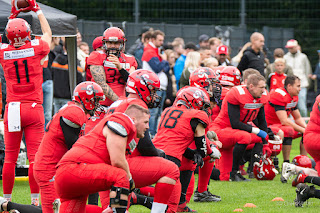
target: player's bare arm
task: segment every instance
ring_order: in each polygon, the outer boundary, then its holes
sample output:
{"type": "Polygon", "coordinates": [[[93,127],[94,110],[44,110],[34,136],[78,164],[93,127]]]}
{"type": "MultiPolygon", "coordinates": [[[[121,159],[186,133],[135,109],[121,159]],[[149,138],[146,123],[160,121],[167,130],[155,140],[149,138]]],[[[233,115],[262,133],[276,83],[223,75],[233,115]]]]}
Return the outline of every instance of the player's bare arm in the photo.
{"type": "Polygon", "coordinates": [[[298,109],[295,110],[291,112],[293,113],[291,113],[295,121],[295,123],[304,128],[306,128],[307,125],[304,119],[302,118],[300,113],[298,109]]]}
{"type": "Polygon", "coordinates": [[[105,126],[103,130],[103,134],[107,139],[106,138],[106,143],[110,157],[111,165],[122,169],[125,170],[129,179],[131,178],[131,174],[130,172],[128,163],[125,156],[127,140],[129,138],[118,135],[112,131],[106,126],[105,126]]]}
{"type": "Polygon", "coordinates": [[[90,68],[91,73],[95,82],[101,86],[103,90],[106,97],[113,101],[115,101],[119,98],[118,97],[111,88],[106,82],[106,77],[105,72],[103,66],[91,65],[90,68]]]}
{"type": "Polygon", "coordinates": [[[287,126],[291,126],[295,129],[294,130],[299,132],[304,133],[305,130],[306,129],[297,124],[293,122],[288,118],[287,113],[285,110],[279,110],[277,111],[276,112],[277,116],[279,119],[282,125],[287,126]]]}

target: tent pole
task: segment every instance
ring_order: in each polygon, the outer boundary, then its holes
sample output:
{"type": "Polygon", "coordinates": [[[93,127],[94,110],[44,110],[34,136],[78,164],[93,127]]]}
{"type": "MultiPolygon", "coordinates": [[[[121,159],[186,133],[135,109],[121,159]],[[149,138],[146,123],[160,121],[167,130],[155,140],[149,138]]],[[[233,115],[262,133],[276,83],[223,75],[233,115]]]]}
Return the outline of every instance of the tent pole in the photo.
{"type": "Polygon", "coordinates": [[[76,86],[77,64],[77,49],[76,40],[76,36],[72,36],[74,37],[66,37],[67,51],[68,58],[69,72],[69,77],[70,89],[72,95],[73,93],[73,91],[76,86]]]}

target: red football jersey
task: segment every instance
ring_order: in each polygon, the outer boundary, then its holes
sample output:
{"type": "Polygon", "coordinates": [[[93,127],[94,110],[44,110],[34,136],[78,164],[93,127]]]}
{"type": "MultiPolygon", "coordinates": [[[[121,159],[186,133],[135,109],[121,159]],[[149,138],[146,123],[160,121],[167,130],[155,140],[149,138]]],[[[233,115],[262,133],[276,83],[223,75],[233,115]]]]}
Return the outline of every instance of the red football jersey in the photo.
{"type": "Polygon", "coordinates": [[[231,89],[230,90],[223,101],[220,112],[218,116],[214,121],[214,123],[218,125],[222,128],[231,127],[230,120],[228,113],[228,103],[235,105],[239,105],[240,107],[240,121],[244,123],[246,123],[252,121],[256,118],[261,107],[262,107],[266,104],[268,100],[268,96],[266,92],[263,93],[262,97],[257,99],[253,98],[249,91],[248,90],[245,85],[239,85],[241,86],[236,86],[231,89]]]}
{"type": "Polygon", "coordinates": [[[310,114],[310,119],[307,125],[305,132],[306,133],[310,131],[319,133],[320,119],[320,95],[318,95],[313,106],[312,110],[310,114]]]}
{"type": "Polygon", "coordinates": [[[45,170],[50,168],[55,167],[62,157],[68,150],[68,149],[65,143],[65,139],[60,124],[60,118],[62,117],[84,128],[87,118],[87,117],[83,109],[78,106],[73,102],[68,102],[68,105],[66,105],[58,111],[47,125],[47,129],[45,134],[40,145],[37,153],[35,159],[35,163],[34,168],[38,170],[45,170]]]}
{"type": "Polygon", "coordinates": [[[194,140],[194,133],[191,126],[190,121],[195,118],[197,118],[207,125],[209,124],[209,118],[207,114],[203,111],[192,109],[188,109],[181,107],[171,107],[166,109],[162,112],[160,123],[158,127],[158,131],[153,140],[155,147],[160,149],[164,151],[168,155],[175,157],[181,161],[183,154],[188,147],[194,140]]]}
{"type": "MultiPolygon", "coordinates": [[[[126,82],[124,80],[122,76],[116,67],[113,63],[108,61],[107,56],[106,54],[101,54],[101,53],[97,51],[93,51],[90,55],[87,61],[88,66],[92,65],[103,66],[105,71],[106,77],[106,83],[108,84],[118,97],[123,96],[125,96],[125,86],[126,82]]],[[[123,68],[129,71],[132,66],[136,68],[137,68],[137,63],[134,57],[123,53],[120,54],[119,60],[123,68]]],[[[113,103],[110,99],[106,98],[106,100],[100,103],[105,106],[109,106],[113,103]]],[[[94,81],[93,79],[92,77],[92,81],[94,81]]]]}
{"type": "Polygon", "coordinates": [[[43,80],[43,70],[42,66],[40,62],[50,51],[49,45],[41,39],[35,39],[30,42],[28,42],[24,45],[18,48],[12,46],[7,44],[2,44],[0,51],[0,62],[3,68],[6,81],[7,94],[6,98],[7,102],[13,102],[17,101],[22,102],[34,102],[42,104],[43,100],[42,86],[43,80]]]}
{"type": "Polygon", "coordinates": [[[268,125],[277,124],[281,124],[280,120],[279,120],[275,110],[271,104],[285,107],[288,117],[294,109],[296,109],[298,101],[298,96],[291,97],[285,88],[278,88],[273,91],[270,92],[270,96],[269,101],[265,108],[265,110],[266,120],[268,125]]]}
{"type": "Polygon", "coordinates": [[[276,89],[279,88],[283,88],[284,86],[285,77],[286,79],[287,75],[285,74],[271,73],[269,76],[270,86],[269,90],[271,91],[276,89]]]}
{"type": "Polygon", "coordinates": [[[230,90],[230,88],[224,87],[222,87],[221,96],[220,100],[224,100],[224,99],[226,95],[230,90]]]}
{"type": "Polygon", "coordinates": [[[105,163],[111,165],[110,157],[109,152],[106,145],[106,139],[102,133],[103,129],[108,121],[112,121],[122,125],[125,129],[127,133],[127,152],[131,152],[136,148],[136,143],[133,139],[137,134],[135,126],[131,118],[127,115],[123,113],[115,113],[105,117],[86,135],[81,137],[73,146],[63,157],[59,163],[61,165],[67,163],[90,163],[94,164],[99,163],[105,163]]]}

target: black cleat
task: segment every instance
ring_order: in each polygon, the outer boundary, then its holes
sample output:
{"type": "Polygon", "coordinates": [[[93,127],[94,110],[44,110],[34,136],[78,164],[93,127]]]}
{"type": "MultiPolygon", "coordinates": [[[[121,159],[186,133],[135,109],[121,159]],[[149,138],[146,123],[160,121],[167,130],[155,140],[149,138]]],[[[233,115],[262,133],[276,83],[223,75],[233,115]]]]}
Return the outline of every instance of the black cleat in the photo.
{"type": "Polygon", "coordinates": [[[295,204],[295,207],[302,207],[303,203],[309,199],[309,198],[314,197],[315,187],[313,186],[308,186],[308,185],[304,183],[300,183],[297,185],[296,194],[296,199],[294,200],[295,204]]]}
{"type": "Polygon", "coordinates": [[[252,181],[250,180],[245,178],[241,175],[239,171],[232,171],[231,173],[230,171],[230,176],[229,181],[239,182],[244,181],[252,181]]]}

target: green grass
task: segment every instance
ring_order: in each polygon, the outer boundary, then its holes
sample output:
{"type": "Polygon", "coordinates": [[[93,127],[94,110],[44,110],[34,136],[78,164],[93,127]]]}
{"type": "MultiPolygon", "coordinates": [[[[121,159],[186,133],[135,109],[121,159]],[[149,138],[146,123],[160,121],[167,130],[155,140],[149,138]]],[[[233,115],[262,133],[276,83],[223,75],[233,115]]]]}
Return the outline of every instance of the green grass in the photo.
{"type": "MultiPolygon", "coordinates": [[[[320,199],[309,199],[309,202],[304,204],[304,208],[296,208],[293,201],[295,198],[295,188],[291,186],[291,180],[286,184],[280,183],[280,174],[272,181],[258,181],[254,179],[250,182],[242,183],[228,182],[214,181],[210,181],[209,190],[213,193],[221,196],[222,201],[217,203],[196,203],[192,201],[188,204],[189,207],[196,210],[200,213],[225,212],[233,212],[234,209],[238,208],[242,208],[244,212],[253,212],[257,213],[268,212],[281,212],[285,213],[290,212],[308,212],[312,213],[319,212],[320,203],[320,199]],[[254,203],[258,208],[246,208],[242,207],[247,203],[254,203]],[[270,201],[276,197],[281,197],[286,201],[282,202],[280,201],[274,202],[270,201]]],[[[29,204],[30,202],[30,194],[28,184],[28,182],[16,182],[15,185],[13,195],[13,201],[20,203],[29,204]]],[[[151,210],[141,206],[134,206],[130,208],[130,213],[147,213],[151,210]]],[[[291,154],[291,158],[299,154],[299,141],[295,140],[293,144],[293,148],[291,154]]],[[[281,153],[278,157],[281,165],[282,161],[281,153]]],[[[1,186],[2,188],[2,181],[1,186]]]]}

